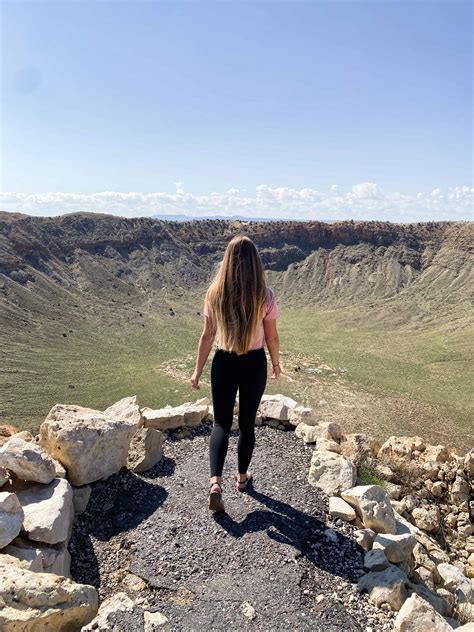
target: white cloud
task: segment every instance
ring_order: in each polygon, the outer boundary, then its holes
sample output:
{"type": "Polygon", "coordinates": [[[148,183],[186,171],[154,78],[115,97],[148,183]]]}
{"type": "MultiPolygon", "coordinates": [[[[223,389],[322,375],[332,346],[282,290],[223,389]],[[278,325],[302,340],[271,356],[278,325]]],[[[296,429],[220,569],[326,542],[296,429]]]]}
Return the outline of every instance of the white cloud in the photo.
{"type": "Polygon", "coordinates": [[[173,214],[188,214],[197,216],[238,214],[258,217],[262,216],[301,219],[341,219],[384,220],[396,222],[473,219],[474,188],[463,186],[444,189],[437,188],[429,192],[419,192],[408,195],[397,192],[389,193],[382,191],[377,184],[369,182],[358,183],[345,193],[338,185],[333,185],[325,192],[310,188],[271,187],[265,184],[258,185],[253,192],[231,188],[224,193],[214,192],[202,196],[186,192],[182,182],[175,182],[176,192],[125,192],[106,191],[88,194],[54,192],[29,194],[9,192],[0,193],[0,210],[13,211],[43,216],[50,216],[82,211],[106,213],[130,217],[149,216],[160,213],[173,214]]]}

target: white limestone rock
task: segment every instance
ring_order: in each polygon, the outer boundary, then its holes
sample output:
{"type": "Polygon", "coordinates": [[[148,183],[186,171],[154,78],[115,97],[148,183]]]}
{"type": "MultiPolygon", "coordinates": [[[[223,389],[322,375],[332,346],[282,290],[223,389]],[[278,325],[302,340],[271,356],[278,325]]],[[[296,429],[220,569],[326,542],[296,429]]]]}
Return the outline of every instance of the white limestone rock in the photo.
{"type": "Polygon", "coordinates": [[[80,632],[104,631],[102,632],[108,631],[112,632],[116,627],[113,621],[113,615],[117,612],[131,612],[137,607],[134,601],[128,597],[126,593],[122,592],[119,592],[106,599],[102,602],[95,618],[82,628],[80,632]]]}
{"type": "Polygon", "coordinates": [[[103,411],[105,416],[110,419],[120,421],[120,422],[125,421],[138,427],[143,427],[144,419],[138,403],[136,395],[122,399],[112,405],[103,411]]]}
{"type": "Polygon", "coordinates": [[[314,450],[312,455],[308,477],[308,482],[312,485],[319,488],[328,495],[334,495],[353,485],[356,479],[356,469],[352,463],[340,455],[333,452],[314,450]]]}
{"type": "Polygon", "coordinates": [[[150,408],[143,408],[142,412],[144,419],[144,426],[163,431],[180,427],[198,427],[208,415],[210,402],[209,398],[205,397],[192,402],[187,402],[175,407],[168,405],[163,408],[154,410],[150,408]]]}
{"type": "Polygon", "coordinates": [[[411,513],[417,527],[428,532],[436,531],[440,527],[441,514],[438,506],[434,504],[430,504],[429,506],[417,507],[411,513]]]}
{"type": "Polygon", "coordinates": [[[317,420],[315,412],[312,408],[301,406],[297,406],[294,408],[290,408],[289,421],[291,425],[296,426],[302,423],[312,426],[317,425],[317,420]]]}
{"type": "Polygon", "coordinates": [[[49,484],[56,476],[56,470],[54,462],[46,451],[36,444],[14,435],[0,448],[0,467],[10,471],[18,478],[22,480],[49,484]]]}
{"type": "Polygon", "coordinates": [[[51,410],[46,419],[40,426],[40,444],[54,458],[60,461],[66,469],[69,482],[73,485],[80,486],[108,477],[126,466],[130,442],[137,429],[136,423],[125,420],[110,419],[103,412],[77,406],[56,404],[51,410]]]}
{"type": "Polygon", "coordinates": [[[24,512],[17,496],[15,493],[5,492],[0,492],[0,549],[8,545],[20,532],[24,518],[24,512]]]}
{"type": "Polygon", "coordinates": [[[163,455],[163,445],[165,437],[164,433],[153,428],[148,427],[146,428],[139,428],[136,433],[132,438],[128,458],[128,468],[135,472],[143,472],[149,470],[160,461],[163,455]]]}
{"type": "Polygon", "coordinates": [[[27,533],[29,539],[46,543],[53,544],[65,541],[69,537],[73,518],[73,489],[66,479],[55,479],[51,484],[45,485],[36,484],[24,490],[17,492],[18,499],[24,512],[23,530],[27,533]]]}
{"type": "Polygon", "coordinates": [[[351,522],[356,519],[356,513],[354,509],[347,503],[341,498],[336,496],[329,497],[329,514],[333,517],[342,519],[346,521],[351,522]]]}
{"type": "Polygon", "coordinates": [[[434,608],[414,592],[405,602],[400,609],[396,617],[394,624],[394,630],[397,632],[452,632],[452,628],[438,612],[434,608]]]}
{"type": "Polygon", "coordinates": [[[318,426],[312,426],[302,422],[296,426],[295,431],[295,436],[302,439],[307,444],[311,443],[315,443],[320,436],[321,436],[321,432],[318,426]]]}
{"type": "Polygon", "coordinates": [[[93,586],[76,583],[70,579],[49,573],[39,573],[28,570],[26,562],[22,562],[9,555],[0,555],[0,610],[0,630],[7,632],[42,632],[46,630],[79,630],[94,618],[98,609],[98,594],[93,586]]]}
{"type": "Polygon", "coordinates": [[[381,549],[385,554],[389,561],[395,563],[399,563],[409,558],[416,543],[416,539],[414,535],[410,534],[404,534],[400,535],[392,534],[378,534],[374,540],[373,549],[381,549]]]}
{"type": "Polygon", "coordinates": [[[404,572],[396,566],[390,564],[387,568],[381,571],[372,571],[361,577],[357,585],[358,592],[368,592],[370,599],[379,607],[386,603],[394,611],[399,610],[403,604],[407,596],[407,588],[408,580],[404,572]]]}
{"type": "Polygon", "coordinates": [[[351,488],[341,492],[341,497],[353,507],[366,528],[371,528],[377,533],[381,533],[396,534],[396,519],[387,493],[384,489],[377,485],[366,485],[351,488]]]}
{"type": "Polygon", "coordinates": [[[364,528],[366,529],[359,529],[354,532],[354,535],[356,539],[357,544],[366,551],[372,550],[373,543],[377,533],[371,529],[364,528]]]}

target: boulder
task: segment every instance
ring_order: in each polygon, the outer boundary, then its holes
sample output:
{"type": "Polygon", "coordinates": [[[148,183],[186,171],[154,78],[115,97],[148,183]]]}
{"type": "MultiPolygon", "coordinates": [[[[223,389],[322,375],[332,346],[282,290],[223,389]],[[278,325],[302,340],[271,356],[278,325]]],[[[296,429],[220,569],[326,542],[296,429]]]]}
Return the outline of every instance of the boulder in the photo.
{"type": "Polygon", "coordinates": [[[472,593],[472,583],[455,565],[448,563],[441,563],[436,567],[441,578],[442,587],[453,593],[463,593],[468,596],[470,592],[474,598],[474,593],[472,593]]]}
{"type": "Polygon", "coordinates": [[[398,632],[452,632],[452,628],[435,609],[414,592],[405,602],[400,609],[396,617],[394,624],[394,630],[398,632]]]}
{"type": "Polygon", "coordinates": [[[350,522],[356,519],[356,515],[355,510],[347,503],[341,498],[336,496],[329,497],[329,513],[332,517],[339,518],[346,521],[350,522]]]}
{"type": "Polygon", "coordinates": [[[6,554],[26,563],[29,570],[36,572],[44,572],[42,554],[40,548],[32,547],[23,548],[16,545],[14,539],[13,543],[8,545],[2,550],[2,554],[6,554]]]}
{"type": "Polygon", "coordinates": [[[64,576],[70,576],[70,571],[71,557],[68,550],[68,541],[53,545],[30,541],[26,538],[18,537],[2,551],[20,560],[26,561],[30,570],[37,572],[46,572],[64,576]]]}
{"type": "Polygon", "coordinates": [[[261,402],[260,407],[261,413],[264,418],[268,418],[277,420],[282,421],[290,421],[290,408],[286,404],[281,401],[277,400],[269,400],[261,402]]]}
{"type": "Polygon", "coordinates": [[[442,616],[450,616],[452,613],[452,608],[448,600],[446,599],[440,594],[429,589],[429,588],[422,584],[411,583],[409,587],[409,597],[413,593],[415,593],[429,604],[442,616]]]}
{"type": "Polygon", "coordinates": [[[411,513],[417,527],[428,532],[436,531],[440,525],[440,511],[437,505],[433,504],[421,507],[416,507],[411,513]]]}
{"type": "Polygon", "coordinates": [[[102,412],[76,406],[59,404],[54,406],[40,427],[40,444],[54,458],[60,461],[66,469],[68,478],[71,484],[79,486],[109,477],[126,465],[131,438],[135,434],[137,427],[135,423],[110,419],[102,412]]]}
{"type": "Polygon", "coordinates": [[[359,529],[354,532],[355,539],[358,545],[366,551],[372,550],[373,543],[377,533],[371,529],[359,529]]]}
{"type": "Polygon", "coordinates": [[[407,594],[407,588],[408,580],[404,572],[394,565],[390,564],[387,568],[381,571],[372,571],[361,577],[357,585],[358,592],[368,592],[370,599],[379,607],[386,603],[394,611],[399,610],[405,601],[407,594]]]}
{"type": "Polygon", "coordinates": [[[389,567],[389,562],[384,552],[380,549],[374,549],[367,552],[364,557],[364,567],[370,571],[381,571],[389,567]]]}
{"type": "Polygon", "coordinates": [[[366,485],[351,488],[341,492],[341,497],[353,507],[366,528],[371,528],[377,533],[383,533],[396,534],[396,521],[393,509],[390,503],[389,497],[386,491],[378,485],[366,485]]]}
{"type": "Polygon", "coordinates": [[[409,534],[404,534],[400,535],[392,534],[378,534],[374,541],[373,550],[379,549],[383,551],[390,562],[399,563],[409,558],[416,543],[415,535],[409,534]]]}
{"type": "Polygon", "coordinates": [[[128,468],[135,472],[141,472],[149,470],[161,460],[163,453],[163,443],[166,436],[160,431],[150,427],[146,428],[139,428],[131,440],[130,449],[128,457],[128,468]]]}
{"type": "Polygon", "coordinates": [[[321,432],[318,426],[313,426],[302,422],[296,426],[295,431],[295,436],[299,438],[303,439],[304,443],[316,443],[317,439],[321,437],[321,432]]]}
{"type": "Polygon", "coordinates": [[[18,499],[24,512],[23,529],[31,540],[54,544],[65,541],[70,535],[73,517],[73,489],[66,479],[55,479],[51,484],[45,485],[36,484],[24,490],[17,492],[18,499]]]}
{"type": "Polygon", "coordinates": [[[24,518],[24,512],[18,498],[15,493],[4,492],[0,492],[0,549],[8,545],[20,532],[24,518]]]}
{"type": "Polygon", "coordinates": [[[94,618],[98,609],[98,594],[93,586],[76,583],[70,579],[48,573],[39,573],[29,570],[26,562],[22,562],[9,555],[0,555],[0,602],[3,606],[0,610],[0,629],[5,632],[43,632],[50,630],[65,632],[71,630],[79,630],[94,618]]]}
{"type": "Polygon", "coordinates": [[[25,440],[16,436],[12,436],[0,449],[0,467],[7,469],[11,472],[18,478],[26,481],[30,481],[47,484],[51,482],[56,476],[56,470],[54,462],[45,450],[36,444],[25,440]]]}
{"type": "Polygon", "coordinates": [[[296,426],[295,433],[296,436],[303,439],[305,443],[315,443],[318,439],[323,440],[327,440],[338,443],[340,435],[340,425],[334,422],[326,422],[313,426],[302,422],[296,426]]]}
{"type": "Polygon", "coordinates": [[[328,495],[338,494],[342,490],[352,486],[356,479],[356,470],[352,463],[340,455],[333,452],[313,450],[308,477],[308,482],[312,485],[322,490],[328,495]]]}
{"type": "Polygon", "coordinates": [[[154,410],[149,408],[143,408],[142,411],[145,426],[159,430],[166,430],[185,426],[190,427],[195,427],[200,425],[207,416],[210,402],[209,398],[205,397],[193,402],[186,402],[178,406],[173,407],[169,404],[163,408],[154,410]]]}
{"type": "Polygon", "coordinates": [[[317,424],[317,420],[316,415],[313,409],[307,407],[301,406],[297,406],[290,409],[289,417],[289,421],[291,425],[296,426],[302,423],[312,426],[317,424]]]}
{"type": "Polygon", "coordinates": [[[110,419],[122,422],[125,421],[140,428],[144,423],[144,419],[137,401],[137,397],[134,396],[124,398],[107,408],[104,412],[105,416],[110,419]]]}

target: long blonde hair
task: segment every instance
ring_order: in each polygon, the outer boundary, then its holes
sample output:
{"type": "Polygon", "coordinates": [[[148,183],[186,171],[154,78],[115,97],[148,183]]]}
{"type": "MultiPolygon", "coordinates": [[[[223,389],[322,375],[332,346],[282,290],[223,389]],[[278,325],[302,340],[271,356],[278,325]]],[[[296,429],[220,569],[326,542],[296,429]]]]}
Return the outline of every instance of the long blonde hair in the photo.
{"type": "Polygon", "coordinates": [[[264,314],[267,291],[263,266],[255,244],[247,235],[236,235],[229,242],[218,270],[207,290],[205,296],[205,302],[219,333],[220,346],[225,350],[234,352],[240,355],[248,352],[264,314]]]}

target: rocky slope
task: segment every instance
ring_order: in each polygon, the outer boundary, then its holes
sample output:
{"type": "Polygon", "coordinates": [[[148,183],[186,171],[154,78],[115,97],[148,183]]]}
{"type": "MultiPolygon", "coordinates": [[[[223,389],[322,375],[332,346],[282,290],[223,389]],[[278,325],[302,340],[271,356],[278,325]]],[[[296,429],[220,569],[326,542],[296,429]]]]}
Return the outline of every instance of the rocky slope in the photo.
{"type": "Polygon", "coordinates": [[[118,305],[159,303],[159,297],[172,289],[182,292],[204,287],[221,256],[229,239],[238,232],[245,232],[257,243],[264,264],[283,302],[297,306],[321,305],[336,306],[364,303],[373,307],[376,301],[380,317],[401,307],[397,297],[411,304],[400,311],[402,320],[410,321],[415,315],[412,303],[423,312],[441,309],[438,318],[455,314],[461,318],[467,310],[472,271],[469,265],[472,243],[472,223],[438,222],[402,225],[379,222],[335,222],[331,223],[279,221],[266,223],[219,220],[176,222],[145,218],[127,219],[103,215],[75,214],[52,218],[42,218],[0,213],[0,299],[2,307],[2,325],[22,327],[42,317],[47,318],[58,303],[68,313],[87,296],[118,305]]]}

